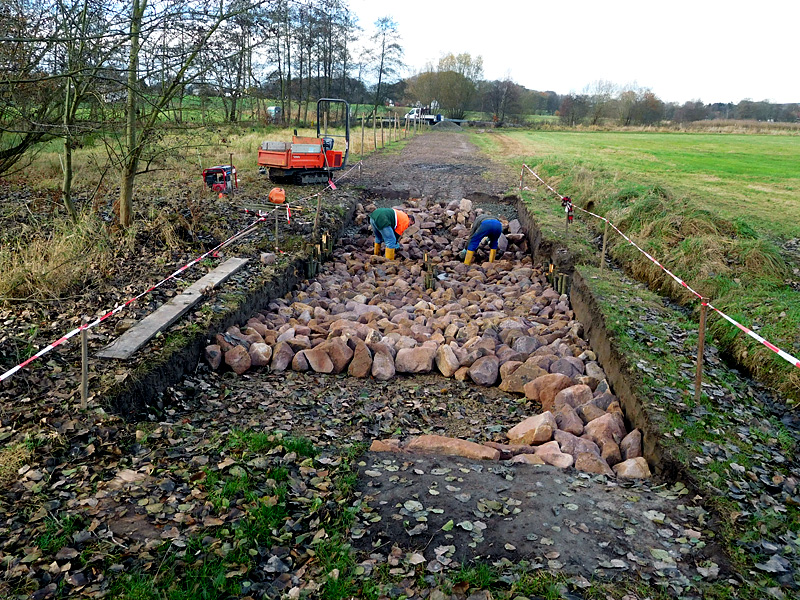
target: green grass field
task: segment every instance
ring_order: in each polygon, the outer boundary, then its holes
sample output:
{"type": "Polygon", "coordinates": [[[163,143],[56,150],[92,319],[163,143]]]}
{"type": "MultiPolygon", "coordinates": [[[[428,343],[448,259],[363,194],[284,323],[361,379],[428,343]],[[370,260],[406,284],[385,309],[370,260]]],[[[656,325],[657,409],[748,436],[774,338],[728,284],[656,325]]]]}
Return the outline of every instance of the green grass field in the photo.
{"type": "Polygon", "coordinates": [[[744,135],[677,133],[579,132],[505,132],[500,136],[513,139],[513,145],[489,135],[480,137],[481,143],[495,154],[515,162],[553,160],[573,162],[593,171],[647,185],[656,184],[669,187],[673,194],[691,198],[696,205],[731,219],[744,218],[762,234],[784,238],[800,237],[800,135],[744,135]]]}
{"type": "MultiPolygon", "coordinates": [[[[486,152],[519,169],[524,162],[562,194],[571,196],[577,205],[607,217],[659,261],[713,303],[716,307],[788,352],[800,357],[800,294],[788,283],[800,279],[793,271],[800,268],[800,256],[783,249],[784,241],[800,237],[800,135],[779,135],[637,132],[499,132],[476,133],[471,137],[486,152]]],[[[718,345],[731,354],[758,377],[794,398],[800,400],[800,371],[713,314],[709,325],[718,345]]],[[[610,253],[632,274],[661,291],[696,306],[697,301],[619,236],[613,233],[609,239],[610,253]]],[[[527,174],[525,198],[534,200],[533,206],[553,231],[563,226],[563,212],[554,196],[527,174]]],[[[585,233],[588,239],[602,230],[602,222],[577,211],[576,218],[596,233],[585,233]]],[[[572,245],[586,253],[587,243],[573,238],[572,245]]]]}

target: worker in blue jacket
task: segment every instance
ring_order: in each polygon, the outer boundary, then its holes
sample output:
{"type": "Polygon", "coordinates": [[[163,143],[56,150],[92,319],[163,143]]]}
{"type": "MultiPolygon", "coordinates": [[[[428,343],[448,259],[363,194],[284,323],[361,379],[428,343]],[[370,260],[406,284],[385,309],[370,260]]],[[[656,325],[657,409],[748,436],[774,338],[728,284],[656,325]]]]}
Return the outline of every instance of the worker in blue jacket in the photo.
{"type": "Polygon", "coordinates": [[[477,216],[470,232],[470,239],[466,251],[462,252],[464,260],[464,264],[470,265],[474,257],[474,253],[484,238],[488,237],[490,246],[490,255],[489,262],[494,262],[498,246],[499,239],[502,232],[502,223],[498,219],[485,214],[477,216]]]}

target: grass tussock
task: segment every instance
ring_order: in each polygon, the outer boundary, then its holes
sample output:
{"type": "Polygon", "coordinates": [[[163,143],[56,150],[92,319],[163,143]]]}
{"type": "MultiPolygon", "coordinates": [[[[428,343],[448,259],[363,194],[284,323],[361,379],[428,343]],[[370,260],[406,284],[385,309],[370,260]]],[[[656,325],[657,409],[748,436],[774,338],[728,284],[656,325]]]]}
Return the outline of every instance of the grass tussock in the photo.
{"type": "Polygon", "coordinates": [[[18,470],[28,462],[32,455],[30,450],[25,444],[13,444],[0,450],[0,489],[4,489],[17,479],[18,470]]]}
{"type": "Polygon", "coordinates": [[[54,222],[50,230],[40,230],[26,239],[22,238],[15,244],[0,249],[0,271],[4,274],[0,282],[0,299],[46,299],[60,297],[75,289],[85,286],[93,276],[106,270],[111,258],[108,249],[112,245],[103,222],[91,215],[82,215],[77,222],[65,220],[54,222]]]}

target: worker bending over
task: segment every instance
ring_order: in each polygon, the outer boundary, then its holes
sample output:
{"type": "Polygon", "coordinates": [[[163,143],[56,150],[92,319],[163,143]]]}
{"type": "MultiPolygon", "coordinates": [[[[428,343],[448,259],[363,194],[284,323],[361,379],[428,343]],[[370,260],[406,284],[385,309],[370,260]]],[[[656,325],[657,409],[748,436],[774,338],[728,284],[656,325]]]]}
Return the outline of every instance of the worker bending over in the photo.
{"type": "Polygon", "coordinates": [[[410,217],[404,212],[398,209],[386,208],[378,208],[370,214],[370,222],[375,237],[374,248],[374,255],[379,255],[381,243],[386,245],[385,257],[390,260],[395,259],[395,250],[401,247],[398,240],[401,235],[410,225],[412,221],[410,217]]]}
{"type": "Polygon", "coordinates": [[[464,264],[470,265],[473,259],[475,252],[483,239],[488,237],[490,244],[490,255],[489,262],[494,262],[498,246],[499,239],[502,232],[502,223],[497,219],[488,215],[484,214],[477,216],[470,233],[470,239],[466,251],[462,254],[464,258],[464,264]]]}

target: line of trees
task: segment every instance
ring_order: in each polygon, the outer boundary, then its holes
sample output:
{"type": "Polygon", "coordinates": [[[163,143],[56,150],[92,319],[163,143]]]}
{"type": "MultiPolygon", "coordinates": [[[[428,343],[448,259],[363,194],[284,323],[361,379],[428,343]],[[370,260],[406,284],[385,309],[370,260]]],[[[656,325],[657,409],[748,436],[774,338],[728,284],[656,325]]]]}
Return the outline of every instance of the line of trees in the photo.
{"type": "Polygon", "coordinates": [[[276,113],[283,122],[301,123],[312,102],[321,97],[340,97],[359,104],[427,106],[452,118],[463,119],[470,110],[488,114],[497,122],[517,121],[530,114],[556,115],[566,125],[613,123],[642,126],[666,120],[682,122],[714,118],[800,121],[798,104],[782,105],[746,100],[737,104],[665,103],[647,89],[597,81],[577,95],[530,90],[514,82],[509,74],[503,80],[484,81],[482,57],[451,53],[404,80],[403,48],[397,25],[389,16],[378,20],[371,32],[364,32],[345,0],[132,0],[124,3],[104,0],[7,0],[0,4],[0,175],[19,168],[43,142],[59,140],[62,147],[62,201],[72,217],[77,215],[72,195],[73,154],[89,137],[102,140],[108,158],[102,175],[117,173],[119,180],[118,217],[122,227],[132,224],[135,176],[158,167],[160,158],[172,153],[170,128],[201,126],[213,117],[206,110],[212,96],[223,108],[225,121],[232,123],[245,119],[266,122],[276,113]],[[278,113],[266,110],[273,101],[283,109],[278,113]]]}
{"type": "Polygon", "coordinates": [[[132,0],[123,4],[109,0],[8,0],[0,5],[0,174],[24,167],[32,152],[45,142],[60,140],[62,147],[62,198],[69,215],[77,216],[72,194],[72,153],[90,137],[102,139],[109,160],[103,172],[119,174],[118,220],[124,228],[132,224],[135,176],[155,168],[160,158],[174,151],[166,134],[171,128],[203,125],[209,117],[205,109],[211,96],[223,105],[225,121],[239,122],[249,106],[251,119],[267,121],[267,99],[277,99],[282,120],[299,122],[313,100],[322,97],[363,98],[371,91],[365,80],[377,79],[376,99],[381,96],[380,81],[394,80],[402,67],[402,52],[395,24],[389,19],[380,20],[374,35],[361,40],[362,31],[345,0],[216,0],[132,0]],[[200,113],[189,111],[190,97],[200,97],[200,113]]]}

